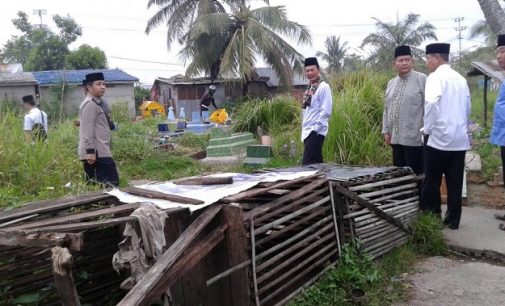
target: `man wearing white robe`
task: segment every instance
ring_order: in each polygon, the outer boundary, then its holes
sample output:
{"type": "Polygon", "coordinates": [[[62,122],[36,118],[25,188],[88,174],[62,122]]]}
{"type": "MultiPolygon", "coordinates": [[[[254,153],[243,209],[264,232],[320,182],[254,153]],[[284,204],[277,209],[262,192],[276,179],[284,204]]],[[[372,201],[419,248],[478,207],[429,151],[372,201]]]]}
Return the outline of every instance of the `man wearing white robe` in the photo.
{"type": "Polygon", "coordinates": [[[467,132],[468,120],[470,113],[470,94],[466,79],[450,67],[449,62],[450,44],[437,43],[426,46],[426,67],[432,73],[427,77],[425,92],[425,108],[423,132],[425,140],[424,165],[425,180],[423,185],[421,203],[422,210],[441,216],[441,201],[440,188],[442,176],[445,175],[447,190],[447,211],[443,222],[451,229],[458,229],[461,217],[461,198],[463,182],[465,155],[466,150],[471,149],[467,132]]]}

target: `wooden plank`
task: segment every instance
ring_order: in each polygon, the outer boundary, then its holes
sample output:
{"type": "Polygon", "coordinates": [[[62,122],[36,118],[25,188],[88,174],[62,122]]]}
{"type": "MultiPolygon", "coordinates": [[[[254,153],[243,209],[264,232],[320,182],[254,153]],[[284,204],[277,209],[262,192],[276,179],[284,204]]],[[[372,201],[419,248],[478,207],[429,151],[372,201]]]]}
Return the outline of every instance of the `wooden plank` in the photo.
{"type": "Polygon", "coordinates": [[[404,176],[397,178],[386,180],[371,183],[365,184],[349,187],[349,190],[353,192],[369,189],[369,188],[380,187],[387,185],[401,182],[409,180],[416,180],[417,176],[415,175],[406,175],[408,176],[404,176]]]}
{"type": "Polygon", "coordinates": [[[233,177],[195,177],[193,178],[186,178],[174,180],[172,182],[177,185],[214,185],[229,184],[233,184],[233,177]]]}
{"type": "Polygon", "coordinates": [[[195,199],[171,194],[168,194],[156,191],[135,187],[127,187],[125,188],[121,188],[121,191],[140,196],[155,199],[162,199],[179,203],[197,205],[205,203],[200,200],[195,199]]]}
{"type": "Polygon", "coordinates": [[[333,188],[338,192],[348,198],[354,201],[363,207],[367,208],[375,213],[380,217],[388,222],[389,222],[405,231],[405,232],[410,233],[410,231],[404,226],[402,222],[391,216],[375,206],[375,205],[369,203],[355,194],[338,184],[333,184],[333,188]]]}
{"type": "MultiPolygon", "coordinates": [[[[248,244],[247,232],[243,220],[243,210],[238,206],[225,205],[223,208],[223,222],[227,224],[228,228],[226,232],[226,250],[228,257],[228,268],[230,268],[241,263],[249,259],[247,250],[248,244]]],[[[230,279],[231,305],[241,305],[246,306],[251,304],[248,269],[243,269],[230,275],[230,279]]]]}
{"type": "Polygon", "coordinates": [[[29,215],[24,217],[13,220],[0,224],[0,228],[5,227],[30,219],[38,216],[38,214],[32,214],[34,215],[29,215]]]}
{"type": "Polygon", "coordinates": [[[0,230],[0,245],[15,246],[38,247],[47,248],[45,247],[64,246],[68,246],[71,250],[79,251],[83,249],[83,235],[79,233],[78,234],[64,233],[28,233],[21,231],[14,231],[0,230]]]}
{"type": "Polygon", "coordinates": [[[9,230],[14,229],[24,229],[37,227],[41,227],[51,225],[56,225],[70,223],[94,218],[106,215],[120,213],[127,213],[131,212],[139,207],[141,203],[135,203],[129,204],[121,205],[109,208],[101,209],[96,210],[67,216],[52,218],[39,221],[36,221],[8,228],[9,230]]]}
{"type": "Polygon", "coordinates": [[[85,195],[81,196],[65,198],[54,200],[48,200],[41,203],[37,205],[37,202],[28,204],[26,206],[15,209],[8,211],[4,211],[0,212],[0,222],[6,221],[34,214],[38,214],[56,211],[64,209],[75,206],[94,203],[101,201],[113,199],[117,199],[111,195],[101,192],[89,195],[85,195]]]}
{"type": "MultiPolygon", "coordinates": [[[[137,218],[133,216],[128,216],[126,217],[121,217],[105,220],[85,222],[81,222],[72,224],[65,224],[35,228],[26,229],[25,231],[30,233],[39,232],[71,232],[80,231],[98,228],[108,226],[112,226],[129,222],[136,222],[137,218]]],[[[165,210],[168,215],[181,211],[187,210],[187,208],[173,208],[165,210]]]]}
{"type": "MultiPolygon", "coordinates": [[[[286,203],[300,198],[307,195],[307,193],[311,193],[317,188],[322,185],[328,181],[325,179],[317,179],[306,186],[302,188],[292,192],[275,200],[270,203],[261,206],[249,212],[244,215],[244,220],[246,221],[252,219],[250,218],[255,218],[262,214],[264,214],[286,203]]],[[[276,187],[271,189],[277,189],[276,187]]]]}
{"type": "Polygon", "coordinates": [[[274,189],[283,189],[283,188],[298,182],[312,180],[316,178],[321,176],[321,173],[316,173],[316,174],[309,176],[292,180],[286,181],[282,181],[269,187],[264,188],[260,188],[253,190],[249,190],[230,196],[223,198],[222,201],[230,203],[239,201],[245,198],[249,198],[268,191],[274,189]]]}
{"type": "Polygon", "coordinates": [[[125,306],[134,305],[148,305],[149,301],[158,296],[159,292],[154,291],[160,280],[170,271],[172,267],[182,254],[202,231],[222,209],[222,205],[212,205],[196,218],[171,246],[165,252],[144,276],[128,293],[117,305],[125,306]]]}
{"type": "Polygon", "coordinates": [[[60,297],[61,303],[64,306],[81,306],[79,296],[76,289],[73,277],[72,268],[72,262],[73,258],[68,249],[59,247],[55,247],[51,250],[52,252],[53,268],[53,273],[55,284],[55,286],[60,297]]]}

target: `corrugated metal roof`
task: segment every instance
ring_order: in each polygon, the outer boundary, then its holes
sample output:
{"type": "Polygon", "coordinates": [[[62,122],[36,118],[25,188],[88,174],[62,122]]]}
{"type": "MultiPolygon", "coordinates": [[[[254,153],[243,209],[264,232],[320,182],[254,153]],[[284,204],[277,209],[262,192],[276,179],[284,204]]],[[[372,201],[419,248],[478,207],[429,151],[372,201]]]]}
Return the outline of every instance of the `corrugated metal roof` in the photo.
{"type": "MultiPolygon", "coordinates": [[[[260,78],[268,78],[268,81],[266,81],[268,87],[279,87],[280,85],[280,81],[278,76],[274,70],[270,68],[256,68],[256,72],[260,78]]],[[[308,84],[308,80],[304,76],[296,74],[295,74],[292,81],[292,85],[295,86],[304,86],[308,84]]]]}
{"type": "Polygon", "coordinates": [[[32,73],[26,72],[19,72],[13,73],[4,72],[0,73],[0,85],[5,86],[20,85],[24,85],[37,84],[37,82],[32,73]]]}
{"type": "Polygon", "coordinates": [[[33,72],[34,77],[38,81],[40,85],[47,85],[56,84],[64,80],[66,83],[73,84],[81,84],[87,74],[95,72],[102,72],[104,75],[106,81],[111,83],[120,82],[137,82],[140,80],[119,69],[98,69],[94,70],[88,69],[86,70],[61,70],[43,71],[33,72]]]}
{"type": "Polygon", "coordinates": [[[492,78],[496,79],[502,82],[505,80],[505,71],[498,65],[497,61],[487,62],[480,62],[476,61],[471,63],[471,64],[473,68],[466,74],[469,76],[474,76],[485,75],[492,78]]]}

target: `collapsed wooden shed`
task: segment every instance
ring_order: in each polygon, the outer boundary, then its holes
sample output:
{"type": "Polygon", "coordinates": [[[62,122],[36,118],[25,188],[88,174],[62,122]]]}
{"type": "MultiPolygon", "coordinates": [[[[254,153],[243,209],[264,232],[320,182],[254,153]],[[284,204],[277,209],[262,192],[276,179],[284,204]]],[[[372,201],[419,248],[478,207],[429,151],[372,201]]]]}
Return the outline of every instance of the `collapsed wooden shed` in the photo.
{"type": "MultiPolygon", "coordinates": [[[[315,165],[319,172],[313,175],[293,180],[259,184],[254,188],[222,198],[219,202],[190,215],[187,209],[169,209],[164,233],[169,247],[139,282],[128,293],[117,288],[127,275],[118,275],[111,267],[111,259],[121,238],[123,226],[126,222],[135,222],[136,218],[128,215],[140,204],[122,204],[108,194],[96,194],[34,204],[0,213],[0,270],[6,277],[0,284],[0,295],[6,302],[27,294],[45,294],[43,304],[58,304],[57,290],[64,305],[94,304],[147,305],[157,301],[170,289],[169,299],[173,305],[281,305],[288,301],[306,285],[313,283],[330,267],[338,261],[341,245],[355,238],[364,239],[363,250],[376,257],[403,243],[407,239],[408,225],[417,213],[417,177],[407,168],[363,168],[328,165],[315,165]],[[70,290],[59,285],[59,275],[52,271],[51,247],[61,246],[69,249],[75,259],[65,283],[76,289],[70,290]]],[[[274,170],[277,171],[305,171],[306,167],[274,170]]]]}

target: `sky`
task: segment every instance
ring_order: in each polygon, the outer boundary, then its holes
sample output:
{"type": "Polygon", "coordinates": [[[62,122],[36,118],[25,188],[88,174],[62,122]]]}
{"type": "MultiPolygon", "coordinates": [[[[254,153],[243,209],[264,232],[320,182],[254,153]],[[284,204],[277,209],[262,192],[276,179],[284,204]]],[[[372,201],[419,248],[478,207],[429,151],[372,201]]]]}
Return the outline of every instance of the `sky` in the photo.
{"type": "MultiPolygon", "coordinates": [[[[148,19],[156,13],[157,7],[147,8],[148,0],[88,0],[84,1],[68,0],[64,1],[52,0],[18,0],[14,1],[2,1],[2,7],[0,11],[0,47],[13,35],[20,35],[10,21],[15,18],[18,11],[25,11],[29,16],[30,23],[39,24],[41,19],[33,11],[43,9],[47,13],[42,16],[42,23],[55,30],[52,15],[71,15],[83,29],[83,35],[69,47],[73,50],[85,43],[103,50],[107,56],[109,68],[119,68],[140,79],[141,83],[149,85],[158,77],[169,77],[179,73],[184,73],[185,67],[178,54],[180,46],[174,45],[169,51],[166,44],[167,28],[161,25],[147,36],[144,31],[148,19]]],[[[311,46],[294,46],[305,56],[314,56],[317,51],[324,51],[324,39],[330,35],[341,36],[341,41],[347,41],[350,53],[367,54],[359,48],[364,37],[375,30],[373,16],[385,22],[395,22],[398,18],[403,20],[408,13],[415,13],[420,15],[421,20],[431,22],[437,29],[438,41],[451,43],[451,51],[458,51],[459,45],[456,18],[463,18],[459,25],[467,28],[462,33],[461,50],[468,50],[483,44],[483,39],[470,40],[468,30],[475,22],[484,18],[477,0],[382,0],[367,0],[341,1],[335,0],[270,0],[270,6],[284,5],[289,19],[308,27],[311,32],[313,41],[311,46]]],[[[253,0],[251,6],[256,7],[263,5],[263,1],[253,0]]],[[[257,63],[258,67],[264,65],[261,59],[257,63]]]]}

